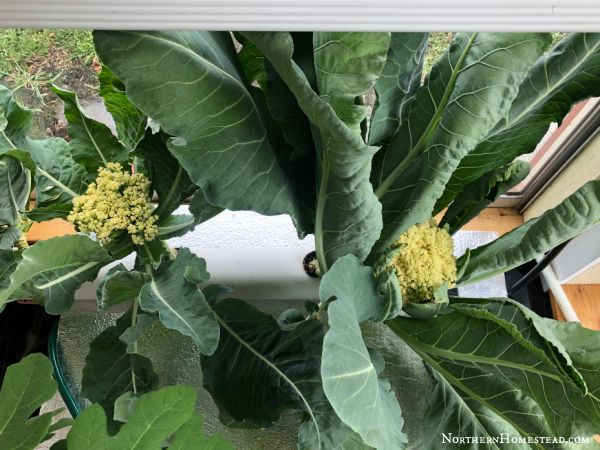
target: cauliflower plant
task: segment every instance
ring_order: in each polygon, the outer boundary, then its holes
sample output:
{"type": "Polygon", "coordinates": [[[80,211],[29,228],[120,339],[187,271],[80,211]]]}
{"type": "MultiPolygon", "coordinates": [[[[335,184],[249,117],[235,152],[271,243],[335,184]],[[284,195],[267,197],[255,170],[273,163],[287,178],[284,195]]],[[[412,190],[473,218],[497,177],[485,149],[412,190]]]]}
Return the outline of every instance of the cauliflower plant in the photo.
{"type": "Polygon", "coordinates": [[[90,183],[87,189],[86,194],[73,199],[73,208],[67,219],[84,233],[95,233],[99,241],[105,244],[111,241],[110,235],[113,231],[126,230],[131,236],[133,242],[138,245],[154,240],[157,234],[156,216],[152,214],[153,208],[148,192],[151,183],[145,175],[139,173],[133,175],[122,170],[122,166],[117,163],[108,163],[106,167],[100,167],[95,182],[90,183]]]}
{"type": "Polygon", "coordinates": [[[457,277],[456,259],[453,255],[454,242],[449,233],[444,229],[438,227],[435,219],[431,219],[423,224],[413,226],[400,236],[394,244],[394,248],[404,246],[396,254],[387,268],[394,269],[398,279],[404,302],[424,303],[433,300],[435,289],[447,281],[449,287],[453,287],[457,277]]]}

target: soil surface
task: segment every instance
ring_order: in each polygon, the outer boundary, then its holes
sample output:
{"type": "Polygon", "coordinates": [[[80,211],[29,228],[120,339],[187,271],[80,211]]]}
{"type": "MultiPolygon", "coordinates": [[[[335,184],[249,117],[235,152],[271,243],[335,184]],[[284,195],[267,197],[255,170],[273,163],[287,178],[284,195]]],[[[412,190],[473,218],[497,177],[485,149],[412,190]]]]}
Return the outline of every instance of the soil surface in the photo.
{"type": "Polygon", "coordinates": [[[67,137],[66,123],[63,112],[64,110],[62,102],[51,89],[52,83],[63,89],[76,92],[82,104],[102,102],[98,95],[98,85],[97,72],[101,69],[95,57],[91,64],[85,64],[83,60],[79,58],[71,59],[65,51],[58,49],[53,49],[50,55],[43,57],[34,57],[29,63],[28,73],[32,76],[39,73],[43,74],[42,79],[49,82],[36,82],[19,86],[19,81],[10,76],[0,76],[0,83],[12,90],[17,101],[34,112],[33,125],[29,133],[30,138],[37,139],[45,137],[67,137]]]}

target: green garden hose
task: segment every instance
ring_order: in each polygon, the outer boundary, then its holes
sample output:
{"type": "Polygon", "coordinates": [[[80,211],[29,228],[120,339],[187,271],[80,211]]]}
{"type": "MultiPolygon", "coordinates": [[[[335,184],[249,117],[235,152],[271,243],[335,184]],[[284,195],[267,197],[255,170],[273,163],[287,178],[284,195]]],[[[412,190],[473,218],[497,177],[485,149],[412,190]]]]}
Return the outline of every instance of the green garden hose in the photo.
{"type": "Polygon", "coordinates": [[[66,383],[65,378],[60,366],[59,357],[58,329],[60,321],[60,316],[58,316],[52,326],[50,333],[48,345],[48,354],[53,367],[53,376],[58,385],[58,390],[72,417],[75,418],[80,414],[81,409],[77,401],[66,383]]]}

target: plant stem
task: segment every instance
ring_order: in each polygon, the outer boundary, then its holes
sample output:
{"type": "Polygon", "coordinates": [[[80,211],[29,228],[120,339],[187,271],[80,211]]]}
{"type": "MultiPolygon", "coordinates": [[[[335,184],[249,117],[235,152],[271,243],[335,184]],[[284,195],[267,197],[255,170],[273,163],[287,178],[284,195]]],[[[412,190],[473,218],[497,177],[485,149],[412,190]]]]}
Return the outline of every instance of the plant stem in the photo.
{"type": "Polygon", "coordinates": [[[180,181],[181,177],[183,173],[183,167],[179,166],[174,180],[165,198],[161,200],[160,204],[155,212],[156,215],[160,216],[163,212],[171,200],[174,195],[180,181]]]}
{"type": "Polygon", "coordinates": [[[163,240],[163,243],[165,247],[169,249],[170,255],[170,259],[173,260],[176,258],[177,254],[167,243],[167,242],[163,240]]]}
{"type": "Polygon", "coordinates": [[[24,233],[21,233],[21,234],[17,240],[15,241],[15,245],[18,249],[19,250],[23,250],[29,247],[26,237],[24,233]]]}
{"type": "Polygon", "coordinates": [[[317,202],[317,206],[315,222],[315,243],[317,259],[322,276],[327,272],[328,268],[325,255],[323,237],[323,227],[324,211],[327,198],[327,188],[329,178],[330,166],[328,159],[324,155],[324,158],[317,202]]]}
{"type": "Polygon", "coordinates": [[[8,137],[5,133],[4,131],[0,131],[0,132],[2,135],[12,148],[13,149],[17,149],[17,148],[14,144],[8,137]]]}
{"type": "MultiPolygon", "coordinates": [[[[133,302],[132,313],[131,327],[134,327],[136,325],[139,300],[139,296],[136,296],[133,302]]],[[[133,391],[137,396],[137,389],[136,385],[135,374],[133,370],[131,371],[132,379],[132,383],[133,391]]],[[[137,351],[137,342],[136,340],[133,344],[134,352],[135,354],[137,351]]]]}

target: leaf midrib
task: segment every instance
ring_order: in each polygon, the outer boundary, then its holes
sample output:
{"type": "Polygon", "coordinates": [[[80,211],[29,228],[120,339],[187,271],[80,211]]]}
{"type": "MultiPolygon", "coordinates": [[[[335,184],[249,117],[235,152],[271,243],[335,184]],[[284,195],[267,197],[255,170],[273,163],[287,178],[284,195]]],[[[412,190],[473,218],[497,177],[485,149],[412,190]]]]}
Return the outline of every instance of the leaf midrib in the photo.
{"type": "Polygon", "coordinates": [[[287,383],[289,384],[299,397],[306,408],[306,411],[310,416],[314,424],[318,439],[319,445],[319,450],[321,447],[321,441],[319,425],[314,416],[312,409],[304,396],[295,383],[286,376],[277,366],[257,351],[240,336],[215,312],[216,321],[235,339],[243,346],[274,371],[287,383]]]}
{"type": "Polygon", "coordinates": [[[17,217],[19,212],[19,211],[16,199],[15,199],[13,191],[12,186],[11,178],[9,169],[7,165],[3,163],[7,170],[6,171],[6,175],[7,181],[10,200],[12,204],[13,208],[16,213],[17,217]]]}
{"type": "MultiPolygon", "coordinates": [[[[206,354],[207,350],[200,337],[195,331],[191,324],[187,321],[174,309],[171,306],[164,298],[161,293],[157,285],[150,266],[146,264],[146,270],[149,275],[151,279],[150,283],[150,287],[152,291],[163,305],[165,305],[189,330],[192,334],[195,342],[201,350],[202,353],[206,354]]],[[[161,313],[162,312],[158,311],[160,317],[161,313]]]]}
{"type": "Polygon", "coordinates": [[[18,406],[21,400],[25,394],[27,390],[27,388],[30,384],[33,374],[31,371],[25,385],[25,388],[21,390],[20,394],[17,398],[16,407],[12,410],[4,424],[0,430],[0,435],[2,434],[8,425],[9,424],[19,408],[18,406]]]}
{"type": "MultiPolygon", "coordinates": [[[[445,89],[440,103],[436,106],[436,110],[429,122],[427,127],[413,148],[409,150],[407,156],[392,171],[382,182],[375,191],[375,195],[380,199],[386,194],[393,184],[413,161],[416,157],[418,153],[427,143],[433,134],[438,125],[442,115],[445,111],[457,79],[467,55],[478,33],[473,33],[466,45],[459,59],[453,69],[452,74],[445,89]]],[[[430,86],[427,86],[428,91],[430,86]]]]}
{"type": "MultiPolygon", "coordinates": [[[[460,389],[472,398],[496,414],[516,429],[520,433],[524,436],[529,436],[531,435],[514,422],[508,418],[500,411],[489,403],[485,399],[478,395],[466,386],[458,379],[444,368],[440,366],[438,362],[429,356],[428,354],[409,344],[414,351],[437,371],[441,373],[444,377],[456,385],[460,389]]],[[[469,411],[471,411],[472,415],[476,416],[474,412],[465,404],[469,411]]],[[[464,404],[462,397],[457,393],[458,396],[464,404]]],[[[543,449],[543,447],[536,443],[537,447],[543,449]]],[[[483,429],[487,431],[484,426],[483,429]]]]}
{"type": "MultiPolygon", "coordinates": [[[[588,59],[600,45],[600,39],[598,41],[592,48],[592,49],[586,52],[584,57],[563,76],[557,82],[553,84],[551,88],[547,87],[543,95],[539,96],[531,105],[527,107],[517,116],[510,121],[512,122],[507,122],[502,128],[486,137],[486,141],[511,128],[538,106],[540,102],[555,92],[555,89],[566,81],[571,75],[575,71],[582,65],[587,62],[588,59]]],[[[526,80],[523,82],[527,82],[527,78],[526,80]]]]}
{"type": "MultiPolygon", "coordinates": [[[[23,281],[14,286],[9,288],[3,292],[0,296],[0,302],[10,297],[11,294],[19,287],[23,285],[26,281],[30,280],[34,277],[48,271],[52,271],[64,268],[68,268],[70,267],[77,266],[82,263],[79,261],[72,263],[49,267],[50,268],[45,268],[25,277],[23,281]]],[[[100,263],[102,261],[89,261],[79,268],[74,271],[60,277],[59,278],[67,279],[72,277],[66,277],[64,276],[69,275],[74,273],[77,274],[82,272],[81,268],[92,264],[90,267],[86,267],[85,271],[86,270],[100,263]]],[[[12,286],[13,277],[16,271],[11,275],[11,286],[12,286]]],[[[37,286],[34,286],[38,289],[41,289],[37,286]]],[[[47,284],[41,286],[45,286],[49,283],[45,283],[47,284]]],[[[25,258],[21,261],[24,262],[25,258]]]]}
{"type": "Polygon", "coordinates": [[[38,166],[36,164],[36,167],[37,171],[41,173],[41,175],[45,177],[51,181],[57,186],[59,187],[65,192],[70,195],[74,198],[80,196],[76,192],[72,190],[64,184],[55,178],[47,172],[38,166]]]}
{"type": "Polygon", "coordinates": [[[421,348],[429,354],[438,356],[450,361],[460,361],[472,363],[479,363],[496,366],[506,367],[520,370],[532,373],[552,379],[562,383],[560,376],[522,364],[483,356],[468,356],[468,354],[457,353],[447,350],[438,348],[429,344],[425,344],[407,335],[404,335],[403,339],[410,340],[412,344],[421,348]]]}

